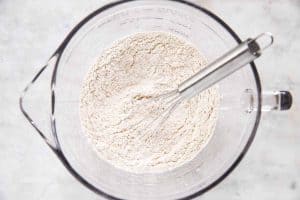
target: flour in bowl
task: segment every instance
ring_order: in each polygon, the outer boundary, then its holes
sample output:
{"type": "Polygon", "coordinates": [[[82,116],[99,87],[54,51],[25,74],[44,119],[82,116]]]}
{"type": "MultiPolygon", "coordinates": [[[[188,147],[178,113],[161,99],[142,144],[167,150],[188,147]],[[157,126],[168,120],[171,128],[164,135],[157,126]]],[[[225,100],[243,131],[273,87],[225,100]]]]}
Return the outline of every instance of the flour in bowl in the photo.
{"type": "Polygon", "coordinates": [[[97,61],[90,69],[83,83],[80,99],[80,115],[83,131],[88,137],[100,158],[121,169],[135,173],[155,173],[174,169],[193,159],[203,148],[207,143],[214,131],[217,119],[220,95],[217,86],[212,87],[189,100],[182,102],[180,105],[162,125],[158,132],[147,131],[143,132],[134,129],[134,125],[141,121],[152,121],[151,117],[147,117],[158,109],[159,104],[154,104],[149,107],[139,107],[143,101],[167,90],[174,89],[183,81],[206,66],[206,60],[197,49],[182,39],[172,34],[160,32],[146,32],[133,35],[116,42],[102,53],[97,61]],[[131,116],[133,111],[137,114],[131,116]]]}

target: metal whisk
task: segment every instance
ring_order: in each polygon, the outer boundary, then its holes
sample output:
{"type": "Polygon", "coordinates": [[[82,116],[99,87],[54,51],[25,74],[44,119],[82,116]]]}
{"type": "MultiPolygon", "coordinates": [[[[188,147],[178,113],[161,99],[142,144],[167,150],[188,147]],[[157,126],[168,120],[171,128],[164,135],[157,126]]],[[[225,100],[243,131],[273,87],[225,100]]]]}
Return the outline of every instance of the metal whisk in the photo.
{"type": "Polygon", "coordinates": [[[153,132],[157,132],[161,126],[178,106],[184,101],[191,98],[205,90],[249,63],[253,61],[261,55],[262,51],[271,46],[273,42],[273,38],[272,34],[267,32],[259,35],[253,39],[249,38],[241,43],[236,47],[226,53],[222,56],[211,63],[191,77],[186,80],[179,85],[178,85],[177,89],[171,91],[167,91],[160,95],[153,97],[149,97],[147,101],[141,104],[136,110],[142,110],[146,112],[151,104],[155,103],[160,105],[157,111],[156,117],[148,123],[145,118],[134,124],[131,128],[131,130],[137,130],[145,133],[150,131],[153,132]]]}

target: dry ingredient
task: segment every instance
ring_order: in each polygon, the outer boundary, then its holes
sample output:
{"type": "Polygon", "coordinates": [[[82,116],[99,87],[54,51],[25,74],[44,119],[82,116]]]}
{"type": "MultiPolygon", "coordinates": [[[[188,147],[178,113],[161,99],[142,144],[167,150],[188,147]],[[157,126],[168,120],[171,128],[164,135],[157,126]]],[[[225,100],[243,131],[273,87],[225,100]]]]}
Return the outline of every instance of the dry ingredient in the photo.
{"type": "MultiPolygon", "coordinates": [[[[142,120],[146,121],[153,120],[149,116],[156,111],[160,105],[156,104],[144,108],[140,106],[143,102],[156,95],[160,94],[164,91],[176,88],[178,84],[201,69],[206,65],[206,61],[196,48],[177,36],[162,32],[147,32],[136,34],[115,42],[110,48],[105,50],[89,71],[84,81],[80,98],[80,116],[83,129],[100,157],[118,168],[135,173],[149,173],[162,172],[166,170],[171,170],[193,159],[207,143],[213,133],[216,124],[219,101],[219,92],[217,86],[210,88],[199,95],[181,104],[164,123],[159,132],[143,132],[135,130],[135,125],[142,120]]],[[[140,127],[143,131],[146,127],[140,127]]]]}

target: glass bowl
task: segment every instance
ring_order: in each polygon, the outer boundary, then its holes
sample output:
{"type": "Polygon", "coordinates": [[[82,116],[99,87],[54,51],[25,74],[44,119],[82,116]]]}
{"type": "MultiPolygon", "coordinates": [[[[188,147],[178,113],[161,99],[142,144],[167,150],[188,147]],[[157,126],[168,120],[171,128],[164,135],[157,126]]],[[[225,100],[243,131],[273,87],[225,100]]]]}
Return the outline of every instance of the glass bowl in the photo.
{"type": "MultiPolygon", "coordinates": [[[[202,194],[223,180],[237,165],[245,154],[253,140],[259,123],[262,107],[262,95],[260,81],[254,62],[219,83],[221,98],[218,120],[214,134],[203,150],[192,161],[173,170],[160,173],[136,174],[120,170],[99,158],[89,143],[80,126],[79,111],[79,98],[83,79],[89,68],[96,60],[102,51],[118,39],[140,32],[155,31],[168,32],[182,37],[194,45],[206,57],[208,61],[212,61],[241,42],[239,38],[229,26],[210,11],[189,2],[181,1],[142,0],[138,1],[120,1],[108,4],[91,13],[74,28],[31,82],[25,89],[20,99],[20,105],[22,112],[74,177],[84,185],[93,191],[107,198],[114,199],[189,199],[202,194]],[[42,99],[34,99],[34,93],[40,93],[44,94],[42,99]]],[[[269,109],[283,109],[283,102],[289,99],[281,92],[274,92],[267,95],[269,109]]]]}

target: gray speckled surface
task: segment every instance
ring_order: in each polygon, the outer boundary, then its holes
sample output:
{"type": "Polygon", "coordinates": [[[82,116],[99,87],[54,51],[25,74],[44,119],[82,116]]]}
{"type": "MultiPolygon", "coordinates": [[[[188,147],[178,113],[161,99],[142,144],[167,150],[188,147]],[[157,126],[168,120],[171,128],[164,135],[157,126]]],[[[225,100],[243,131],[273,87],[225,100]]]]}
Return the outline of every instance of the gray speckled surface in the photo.
{"type": "MultiPolygon", "coordinates": [[[[64,168],[59,161],[25,120],[18,109],[18,97],[21,91],[26,84],[43,64],[74,25],[89,13],[104,3],[104,1],[94,0],[85,1],[81,0],[42,1],[0,0],[0,88],[1,92],[0,105],[1,114],[0,119],[0,200],[17,199],[45,200],[82,199],[101,199],[78,183],[64,168]]],[[[276,44],[257,62],[264,89],[287,89],[292,91],[294,95],[294,104],[290,112],[280,112],[264,113],[254,142],[245,158],[233,173],[224,181],[201,198],[207,200],[224,198],[229,199],[270,199],[275,200],[279,199],[292,200],[300,199],[300,160],[299,156],[300,148],[300,111],[299,106],[300,88],[300,68],[299,64],[300,56],[300,1],[294,0],[266,0],[244,1],[230,0],[221,2],[215,1],[198,1],[224,19],[243,38],[265,31],[272,31],[276,38],[276,44]]]]}

